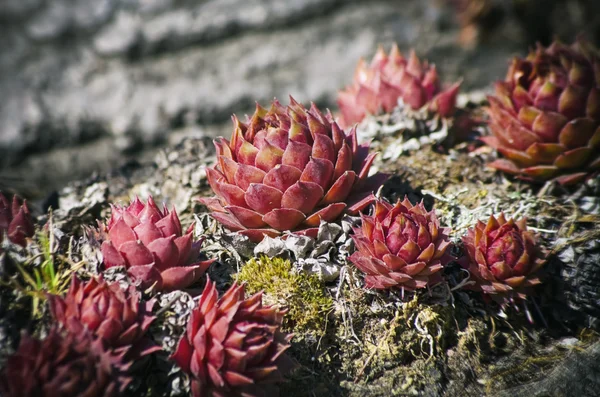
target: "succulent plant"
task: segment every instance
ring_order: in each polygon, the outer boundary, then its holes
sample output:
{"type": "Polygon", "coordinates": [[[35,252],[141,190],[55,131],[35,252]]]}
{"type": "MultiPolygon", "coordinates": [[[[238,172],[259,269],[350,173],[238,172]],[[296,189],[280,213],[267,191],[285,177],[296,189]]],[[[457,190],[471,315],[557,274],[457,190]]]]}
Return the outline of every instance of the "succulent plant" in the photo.
{"type": "Polygon", "coordinates": [[[413,110],[419,110],[425,106],[442,117],[448,117],[453,114],[460,83],[456,83],[446,89],[441,90],[438,74],[435,65],[429,65],[427,61],[420,61],[413,50],[408,60],[404,58],[395,44],[388,55],[381,46],[368,66],[363,58],[359,62],[355,72],[353,84],[338,94],[338,104],[342,115],[341,122],[342,126],[348,126],[361,121],[368,114],[376,114],[380,112],[390,113],[397,105],[400,98],[413,110]]]}
{"type": "Polygon", "coordinates": [[[334,221],[345,211],[355,213],[368,205],[374,198],[371,191],[383,182],[385,178],[381,173],[368,178],[368,172],[376,154],[368,152],[368,144],[358,145],[355,129],[346,134],[332,118],[331,114],[325,115],[313,104],[309,110],[290,97],[290,105],[284,108],[276,99],[268,111],[258,105],[254,114],[247,123],[242,123],[233,115],[234,129],[231,141],[219,137],[214,142],[217,150],[218,160],[215,166],[207,169],[207,177],[216,197],[199,199],[211,209],[213,217],[231,230],[239,232],[258,242],[266,235],[274,237],[285,231],[294,231],[312,236],[316,235],[320,221],[334,221]]]}
{"type": "Polygon", "coordinates": [[[442,258],[449,245],[448,237],[449,229],[440,227],[438,219],[433,211],[428,212],[422,202],[413,206],[405,196],[404,201],[398,201],[394,206],[382,200],[376,201],[373,216],[362,215],[362,226],[355,228],[353,237],[357,250],[348,259],[366,274],[365,283],[367,288],[384,289],[399,287],[408,290],[423,288],[442,280],[438,272],[443,268],[442,258]]]}
{"type": "Polygon", "coordinates": [[[192,225],[184,235],[176,210],[161,210],[150,196],[146,205],[136,197],[128,207],[112,206],[112,214],[106,225],[101,225],[107,239],[103,242],[101,248],[105,268],[116,266],[124,266],[131,277],[140,282],[143,288],[153,287],[155,291],[170,291],[187,287],[199,279],[214,260],[195,262],[198,258],[201,241],[194,244],[192,225]]]}
{"type": "Polygon", "coordinates": [[[292,335],[286,335],[279,330],[285,312],[276,308],[262,305],[262,293],[258,293],[245,300],[244,285],[233,284],[219,300],[214,283],[208,280],[197,307],[193,310],[185,333],[181,339],[175,352],[171,357],[183,371],[190,375],[193,396],[257,396],[277,394],[276,383],[282,380],[282,376],[293,366],[291,360],[285,353],[292,335]]]}
{"type": "Polygon", "coordinates": [[[468,269],[475,283],[474,287],[502,302],[516,299],[526,299],[529,289],[541,282],[537,275],[537,271],[544,265],[545,261],[542,257],[542,252],[536,241],[534,234],[527,230],[526,219],[516,220],[512,219],[506,220],[504,214],[500,214],[497,218],[491,215],[487,223],[478,221],[474,228],[469,229],[467,235],[463,237],[463,242],[468,258],[468,269]]]}
{"type": "Polygon", "coordinates": [[[155,317],[151,314],[154,301],[141,302],[139,294],[132,284],[127,290],[122,290],[118,283],[108,283],[101,278],[94,278],[84,283],[74,276],[65,298],[55,295],[48,295],[49,304],[54,319],[71,333],[77,334],[86,329],[95,336],[104,339],[108,347],[120,352],[126,352],[128,358],[137,359],[160,349],[145,334],[155,317]]]}
{"type": "Polygon", "coordinates": [[[489,97],[489,125],[493,136],[481,138],[484,142],[498,150],[505,158],[494,161],[489,166],[531,181],[545,181],[553,179],[564,185],[577,183],[589,175],[600,170],[600,60],[597,50],[584,40],[580,39],[571,46],[555,42],[547,48],[539,46],[524,59],[514,58],[505,80],[496,84],[496,95],[489,97]]]}
{"type": "Polygon", "coordinates": [[[11,203],[7,197],[0,192],[0,242],[5,234],[12,243],[25,247],[26,243],[26,238],[33,236],[35,231],[34,224],[25,200],[21,205],[18,195],[14,195],[11,203]]]}
{"type": "Polygon", "coordinates": [[[37,340],[27,335],[23,335],[18,349],[7,361],[0,375],[0,394],[4,397],[110,397],[124,395],[125,389],[131,380],[125,374],[125,365],[120,363],[119,359],[104,348],[103,341],[99,339],[93,339],[88,333],[74,334],[63,334],[54,327],[44,340],[37,340]]]}

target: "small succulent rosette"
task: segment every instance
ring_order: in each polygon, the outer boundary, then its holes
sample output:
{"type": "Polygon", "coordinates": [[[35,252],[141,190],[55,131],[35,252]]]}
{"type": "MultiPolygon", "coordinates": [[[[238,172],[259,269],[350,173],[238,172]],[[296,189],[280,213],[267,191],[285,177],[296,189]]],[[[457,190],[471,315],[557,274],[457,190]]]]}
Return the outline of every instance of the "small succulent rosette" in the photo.
{"type": "Polygon", "coordinates": [[[539,46],[524,59],[514,58],[505,80],[496,84],[496,95],[489,97],[489,125],[492,135],[481,139],[496,150],[504,157],[491,163],[491,167],[526,180],[542,182],[554,180],[563,185],[575,184],[600,170],[600,59],[597,49],[583,39],[579,39],[571,47],[557,42],[546,48],[539,46]]]}
{"type": "Polygon", "coordinates": [[[387,176],[380,174],[369,176],[369,169],[377,153],[369,153],[369,144],[358,144],[355,129],[346,134],[332,118],[331,114],[325,115],[313,104],[309,110],[290,97],[290,105],[285,107],[275,100],[268,111],[258,105],[254,114],[246,123],[242,123],[234,116],[234,130],[230,141],[220,137],[215,140],[218,160],[216,165],[207,169],[207,176],[211,187],[216,196],[212,198],[201,198],[200,201],[212,210],[212,216],[230,230],[238,232],[259,243],[265,236],[274,237],[288,231],[315,237],[321,220],[329,222],[337,220],[343,212],[356,213],[370,204],[374,199],[372,192],[380,186],[387,176]]]}
{"type": "Polygon", "coordinates": [[[525,300],[531,292],[531,288],[541,283],[538,272],[545,263],[542,253],[533,233],[527,230],[526,219],[516,220],[512,219],[506,220],[504,214],[500,214],[497,218],[491,215],[487,223],[478,221],[474,228],[469,229],[467,235],[463,237],[463,242],[468,258],[468,269],[472,279],[475,283],[473,288],[482,292],[502,304],[520,299],[525,300]]]}
{"type": "Polygon", "coordinates": [[[47,295],[53,319],[69,332],[76,334],[86,330],[105,341],[108,348],[113,349],[118,352],[125,352],[128,358],[135,360],[160,349],[146,334],[150,325],[156,319],[152,314],[153,300],[144,302],[140,300],[140,295],[133,285],[123,290],[118,283],[108,283],[100,277],[84,282],[73,276],[69,290],[64,297],[53,295],[47,295]]]}
{"type": "Polygon", "coordinates": [[[87,331],[77,334],[60,332],[57,328],[52,328],[47,336],[42,340],[37,340],[28,335],[23,335],[17,351],[9,357],[0,375],[0,395],[7,397],[113,397],[125,395],[125,389],[132,380],[127,374],[128,364],[123,364],[118,357],[105,348],[103,339],[94,339],[87,331]]]}
{"type": "Polygon", "coordinates": [[[105,236],[101,249],[105,269],[123,265],[131,277],[141,284],[142,288],[152,288],[156,292],[160,291],[165,292],[187,288],[201,277],[214,260],[198,261],[201,241],[193,242],[193,224],[184,234],[176,210],[169,211],[166,207],[162,211],[150,196],[146,204],[135,198],[128,207],[112,206],[112,215],[105,225],[101,225],[105,236]]]}
{"type": "Polygon", "coordinates": [[[26,239],[32,237],[35,231],[33,220],[27,205],[26,201],[21,202],[17,195],[14,195],[11,201],[4,195],[0,191],[0,243],[5,235],[13,243],[25,247],[26,243],[26,239]]]}
{"type": "Polygon", "coordinates": [[[363,226],[355,228],[353,237],[357,250],[348,258],[356,267],[365,273],[365,284],[367,288],[383,289],[400,288],[411,291],[429,286],[441,281],[440,271],[443,267],[442,258],[450,243],[448,238],[449,228],[441,228],[434,211],[427,211],[422,202],[413,206],[406,197],[403,201],[398,201],[394,206],[382,200],[376,201],[373,216],[361,215],[363,226]]]}
{"type": "Polygon", "coordinates": [[[275,307],[262,306],[262,292],[245,299],[244,285],[233,284],[219,300],[214,283],[208,280],[197,307],[193,310],[185,332],[172,358],[184,372],[190,376],[193,397],[208,396],[220,397],[231,396],[278,396],[276,384],[283,380],[283,375],[293,368],[294,364],[284,352],[289,348],[292,335],[283,333],[279,330],[285,312],[275,307]]]}
{"type": "Polygon", "coordinates": [[[369,114],[389,113],[398,106],[399,98],[411,109],[416,111],[425,107],[432,112],[442,117],[449,117],[453,115],[460,83],[456,83],[442,90],[435,64],[431,65],[426,61],[420,61],[415,52],[411,51],[409,59],[404,58],[395,44],[388,54],[380,47],[369,65],[361,58],[355,72],[353,84],[340,92],[338,96],[338,103],[341,113],[341,126],[347,127],[360,122],[369,114]]]}

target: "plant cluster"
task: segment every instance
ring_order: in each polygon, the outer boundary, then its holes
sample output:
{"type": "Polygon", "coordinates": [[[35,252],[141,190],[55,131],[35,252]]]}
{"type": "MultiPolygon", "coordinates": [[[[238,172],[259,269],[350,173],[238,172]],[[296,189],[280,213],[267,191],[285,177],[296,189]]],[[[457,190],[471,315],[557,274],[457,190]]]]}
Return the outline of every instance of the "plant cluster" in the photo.
{"type": "MultiPolygon", "coordinates": [[[[156,318],[153,309],[155,299],[146,299],[137,287],[153,294],[186,288],[199,279],[214,260],[198,261],[201,241],[194,241],[193,226],[184,234],[176,211],[161,210],[149,196],[147,204],[136,198],[126,207],[112,206],[112,213],[105,223],[100,222],[96,234],[99,238],[99,249],[103,255],[102,271],[118,267],[126,269],[133,282],[125,286],[116,281],[106,281],[101,274],[84,281],[75,275],[67,292],[44,284],[38,292],[46,290],[53,326],[46,338],[39,340],[25,334],[16,352],[8,360],[0,375],[0,393],[9,396],[108,396],[127,395],[133,375],[131,366],[150,354],[162,350],[150,337],[149,328],[156,318]]],[[[196,358],[190,368],[190,357],[186,358],[186,339],[183,335],[173,359],[184,371],[191,369],[193,395],[261,395],[265,390],[277,390],[274,384],[294,365],[285,353],[291,337],[278,331],[286,311],[263,305],[261,292],[245,300],[244,286],[233,285],[218,302],[214,285],[209,281],[188,324],[188,335],[210,331],[214,336],[202,349],[198,338],[191,337],[191,347],[199,349],[194,356],[207,353],[204,369],[198,373],[196,358]],[[216,345],[221,346],[221,359],[216,356],[216,345]]],[[[62,273],[51,278],[64,281],[62,273]]],[[[24,278],[31,278],[30,274],[21,272],[24,278]]]]}
{"type": "MultiPolygon", "coordinates": [[[[357,249],[348,259],[359,269],[365,273],[365,285],[369,288],[381,289],[398,288],[411,291],[430,287],[443,281],[439,270],[456,258],[446,254],[447,249],[452,245],[449,241],[450,228],[442,228],[433,210],[428,212],[422,202],[413,206],[405,196],[403,202],[399,201],[393,206],[382,199],[376,201],[372,216],[361,215],[362,227],[355,228],[353,236],[357,249]]],[[[526,219],[507,220],[502,213],[498,218],[491,216],[486,225],[480,221],[462,237],[466,255],[461,261],[470,274],[471,288],[492,296],[501,303],[526,298],[532,287],[540,283],[538,271],[545,263],[544,254],[536,241],[534,234],[527,230],[526,219]]]]}
{"type": "MultiPolygon", "coordinates": [[[[419,60],[413,51],[407,61],[394,46],[388,55],[380,48],[369,66],[360,61],[353,85],[339,94],[340,124],[331,112],[322,113],[313,103],[308,109],[291,98],[288,107],[274,100],[269,110],[257,105],[255,113],[243,123],[234,115],[232,139],[215,138],[217,161],[205,171],[215,197],[199,199],[212,211],[212,216],[237,237],[257,243],[266,238],[312,238],[328,232],[319,224],[338,221],[343,213],[360,216],[352,235],[356,251],[345,258],[364,273],[365,289],[397,289],[412,291],[430,289],[444,281],[444,269],[452,260],[461,264],[470,276],[463,284],[503,304],[526,299],[540,280],[545,253],[523,218],[508,219],[502,214],[476,223],[462,238],[465,256],[454,259],[449,227],[442,227],[434,210],[427,210],[423,202],[414,205],[407,198],[394,204],[374,195],[388,177],[381,173],[368,174],[377,154],[369,151],[369,143],[359,143],[356,127],[344,128],[378,112],[390,112],[400,102],[414,110],[425,109],[435,117],[453,117],[459,83],[442,90],[435,66],[419,60]]],[[[0,393],[7,396],[113,396],[126,394],[132,377],[132,363],[162,349],[153,342],[149,326],[158,318],[153,309],[156,295],[197,286],[215,259],[200,260],[203,237],[194,236],[193,225],[184,232],[177,211],[159,207],[150,196],[145,203],[136,197],[128,206],[112,205],[112,213],[95,231],[101,256],[100,275],[81,274],[72,277],[69,291],[63,293],[73,269],[66,275],[55,275],[51,242],[47,250],[49,262],[34,274],[46,283],[27,280],[40,292],[45,291],[54,325],[41,341],[24,334],[18,349],[0,373],[0,393]],[[121,268],[128,276],[123,282],[111,281],[107,274],[121,268]]],[[[295,365],[288,352],[292,335],[282,331],[282,327],[299,330],[319,328],[334,304],[317,275],[305,274],[288,259],[262,257],[250,259],[237,275],[238,279],[219,297],[216,284],[208,278],[170,360],[188,376],[193,396],[252,396],[277,394],[277,384],[295,365]],[[263,304],[263,290],[273,304],[263,304]]],[[[600,169],[600,63],[596,50],[580,39],[572,47],[557,43],[547,48],[539,47],[525,59],[514,59],[505,81],[496,84],[496,95],[489,97],[489,126],[492,134],[481,139],[504,156],[490,166],[528,180],[555,180],[564,185],[579,183],[600,169]]],[[[27,205],[15,196],[11,202],[0,193],[0,234],[15,245],[26,248],[35,231],[27,205]]],[[[423,339],[429,335],[426,325],[422,330],[423,339]]],[[[416,316],[411,322],[426,324],[416,316]]]]}

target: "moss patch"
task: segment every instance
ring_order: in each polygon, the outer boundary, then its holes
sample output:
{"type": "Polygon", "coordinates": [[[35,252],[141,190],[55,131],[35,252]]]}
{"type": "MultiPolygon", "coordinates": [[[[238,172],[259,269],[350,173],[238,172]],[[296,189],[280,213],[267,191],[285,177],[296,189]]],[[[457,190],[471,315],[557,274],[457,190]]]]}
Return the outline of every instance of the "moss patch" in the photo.
{"type": "Polygon", "coordinates": [[[314,332],[318,334],[323,334],[325,330],[325,324],[333,303],[332,299],[326,291],[322,282],[318,276],[294,271],[291,261],[278,258],[269,258],[265,256],[253,258],[244,265],[236,277],[238,281],[247,283],[246,289],[250,293],[255,293],[262,290],[265,294],[264,301],[269,304],[278,304],[286,307],[290,310],[285,317],[283,327],[289,330],[314,332]]]}
{"type": "Polygon", "coordinates": [[[444,363],[446,348],[455,344],[456,328],[455,309],[449,305],[441,305],[431,302],[427,293],[418,293],[405,302],[397,301],[396,297],[386,292],[368,291],[346,282],[341,288],[340,296],[336,303],[336,339],[345,341],[340,344],[339,360],[342,374],[340,383],[344,390],[344,395],[359,396],[378,396],[418,394],[424,390],[435,392],[443,382],[432,380],[442,377],[440,362],[444,363]]]}

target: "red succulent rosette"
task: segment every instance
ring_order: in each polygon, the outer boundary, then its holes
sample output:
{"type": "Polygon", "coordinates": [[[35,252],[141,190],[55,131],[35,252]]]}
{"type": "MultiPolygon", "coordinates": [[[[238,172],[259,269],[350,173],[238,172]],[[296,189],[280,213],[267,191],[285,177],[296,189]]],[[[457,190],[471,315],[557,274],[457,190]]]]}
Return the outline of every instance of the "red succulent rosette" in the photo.
{"type": "Polygon", "coordinates": [[[17,195],[13,195],[12,202],[0,192],[0,242],[5,234],[12,243],[25,247],[26,243],[26,239],[34,235],[35,229],[33,221],[26,202],[21,203],[17,195]]]}
{"type": "Polygon", "coordinates": [[[367,114],[389,113],[397,106],[399,98],[412,109],[417,110],[425,107],[443,117],[449,117],[453,115],[460,83],[456,83],[442,91],[437,71],[434,65],[429,65],[427,61],[420,61],[413,50],[408,60],[402,56],[395,43],[388,56],[381,46],[368,66],[362,58],[359,62],[355,72],[353,84],[338,94],[338,103],[342,116],[341,122],[342,126],[348,126],[362,121],[367,114]]]}
{"type": "Polygon", "coordinates": [[[574,184],[600,170],[600,59],[597,48],[580,38],[571,47],[557,42],[546,48],[539,46],[524,59],[514,58],[505,80],[496,84],[496,95],[488,97],[491,135],[481,139],[496,150],[505,157],[490,163],[491,167],[530,181],[541,181],[554,180],[563,185],[574,184]]]}
{"type": "Polygon", "coordinates": [[[292,363],[285,353],[292,335],[281,333],[280,328],[285,311],[262,305],[262,293],[258,293],[245,300],[244,285],[235,284],[219,299],[214,283],[208,280],[199,302],[198,307],[192,311],[185,333],[179,342],[177,349],[171,357],[190,378],[193,397],[208,396],[220,397],[239,396],[272,396],[277,395],[276,383],[282,380],[282,375],[292,367],[292,363]]]}
{"type": "Polygon", "coordinates": [[[127,365],[121,363],[118,357],[106,350],[102,340],[93,338],[86,332],[78,334],[62,333],[54,327],[43,340],[37,340],[27,335],[23,335],[18,349],[7,361],[4,368],[0,373],[0,395],[7,397],[113,397],[125,395],[125,390],[131,379],[126,375],[127,365]]]}
{"type": "Polygon", "coordinates": [[[162,211],[150,196],[146,205],[136,197],[128,207],[112,206],[112,214],[106,225],[102,226],[107,239],[102,243],[101,250],[103,255],[105,268],[116,266],[123,266],[134,279],[140,282],[143,288],[153,287],[155,291],[169,291],[186,288],[199,279],[214,260],[202,261],[198,262],[200,241],[194,244],[193,239],[192,225],[184,235],[177,213],[174,209],[170,211],[166,208],[162,211]]]}
{"type": "Polygon", "coordinates": [[[110,349],[121,352],[127,352],[128,358],[137,359],[160,349],[146,334],[150,324],[156,319],[152,314],[153,299],[144,303],[133,285],[124,290],[116,283],[108,283],[101,278],[94,278],[84,283],[74,276],[66,296],[48,295],[49,304],[53,318],[67,330],[72,333],[77,334],[85,330],[89,331],[94,336],[102,338],[110,349]]]}
{"type": "Polygon", "coordinates": [[[357,249],[348,259],[366,274],[365,283],[368,288],[385,289],[396,287],[411,290],[424,288],[442,280],[438,272],[442,269],[442,258],[449,244],[448,237],[449,229],[440,227],[438,219],[433,211],[427,211],[422,202],[413,206],[406,197],[403,201],[398,201],[394,206],[382,200],[376,201],[373,216],[361,215],[362,226],[354,229],[353,239],[357,249]]]}
{"type": "Polygon", "coordinates": [[[268,111],[258,105],[253,117],[246,123],[242,123],[234,116],[234,130],[231,141],[219,137],[214,141],[217,151],[218,160],[216,165],[207,169],[208,180],[216,197],[199,199],[212,210],[212,216],[229,229],[245,235],[254,241],[261,241],[265,235],[273,237],[289,230],[315,237],[320,221],[334,221],[345,211],[355,213],[368,205],[374,198],[372,193],[387,177],[381,174],[368,177],[369,170],[376,154],[369,152],[368,144],[358,145],[355,129],[346,134],[329,115],[323,115],[313,103],[309,111],[290,97],[290,105],[284,108],[276,99],[268,111]]]}
{"type": "Polygon", "coordinates": [[[467,235],[463,237],[463,243],[468,255],[469,262],[468,269],[475,284],[474,288],[501,300],[518,298],[525,299],[530,288],[540,283],[537,273],[546,261],[542,259],[542,254],[533,233],[527,230],[526,219],[515,220],[511,219],[507,221],[503,213],[496,218],[492,214],[487,223],[478,221],[474,228],[470,229],[467,235]]]}

